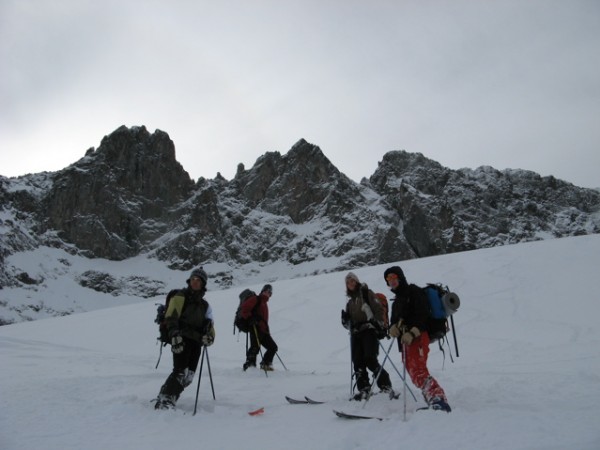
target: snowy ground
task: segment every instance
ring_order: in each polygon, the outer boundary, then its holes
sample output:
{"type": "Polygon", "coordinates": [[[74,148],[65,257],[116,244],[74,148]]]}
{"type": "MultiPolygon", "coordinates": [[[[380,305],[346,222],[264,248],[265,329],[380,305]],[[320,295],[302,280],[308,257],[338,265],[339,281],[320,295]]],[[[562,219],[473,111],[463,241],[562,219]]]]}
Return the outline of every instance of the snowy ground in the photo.
{"type": "MultiPolygon", "coordinates": [[[[216,401],[212,397],[206,364],[202,375],[197,416],[193,412],[197,380],[183,393],[176,411],[154,411],[151,401],[171,369],[168,347],[158,368],[154,368],[158,355],[154,301],[0,327],[2,366],[0,373],[0,448],[4,450],[25,449],[213,449],[422,449],[600,449],[600,330],[597,325],[600,306],[595,282],[600,274],[600,234],[481,250],[400,263],[410,281],[420,284],[442,280],[461,296],[461,307],[455,317],[460,355],[453,363],[433,346],[429,367],[446,391],[453,413],[414,412],[423,403],[417,390],[409,383],[420,403],[407,396],[407,421],[403,421],[403,398],[391,401],[379,395],[363,406],[347,400],[351,389],[348,335],[338,320],[345,301],[343,273],[275,282],[271,308],[271,328],[288,371],[275,359],[276,371],[267,376],[258,370],[242,371],[245,341],[232,333],[232,318],[239,290],[209,292],[207,297],[214,309],[218,338],[209,351],[216,401]],[[379,415],[387,420],[348,421],[335,417],[333,409],[379,415]],[[322,405],[289,405],[283,396],[308,396],[327,402],[322,405]],[[247,412],[264,406],[264,415],[252,417],[247,412]]],[[[381,276],[388,264],[354,271],[376,291],[388,293],[381,276]]],[[[402,391],[402,382],[391,365],[386,363],[396,389],[402,391]]],[[[396,368],[403,370],[396,348],[391,351],[396,368]]]]}

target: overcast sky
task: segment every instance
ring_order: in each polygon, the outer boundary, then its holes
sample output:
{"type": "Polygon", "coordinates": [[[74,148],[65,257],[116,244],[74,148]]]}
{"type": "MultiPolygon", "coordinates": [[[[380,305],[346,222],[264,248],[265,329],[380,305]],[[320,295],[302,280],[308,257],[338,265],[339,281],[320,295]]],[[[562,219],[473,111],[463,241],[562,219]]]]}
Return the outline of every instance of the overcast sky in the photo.
{"type": "Polygon", "coordinates": [[[0,0],[0,175],[11,176],[61,169],[76,161],[119,126],[145,125],[151,133],[157,128],[168,133],[175,144],[177,159],[193,178],[233,177],[240,161],[248,168],[266,151],[286,153],[300,137],[319,146],[336,167],[356,181],[372,174],[386,152],[400,149],[420,153],[453,169],[489,165],[498,169],[521,168],[556,177],[584,187],[600,187],[600,0],[414,0],[183,1],[73,0],[0,0]]]}

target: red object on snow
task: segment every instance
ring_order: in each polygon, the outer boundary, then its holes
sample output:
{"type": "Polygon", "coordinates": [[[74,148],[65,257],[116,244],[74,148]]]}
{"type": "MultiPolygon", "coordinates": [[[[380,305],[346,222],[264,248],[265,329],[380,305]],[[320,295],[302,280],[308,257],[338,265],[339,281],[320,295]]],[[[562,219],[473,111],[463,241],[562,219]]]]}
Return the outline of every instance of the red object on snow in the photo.
{"type": "Polygon", "coordinates": [[[253,411],[248,412],[249,415],[253,416],[260,415],[264,413],[264,407],[262,407],[258,409],[253,411]]]}

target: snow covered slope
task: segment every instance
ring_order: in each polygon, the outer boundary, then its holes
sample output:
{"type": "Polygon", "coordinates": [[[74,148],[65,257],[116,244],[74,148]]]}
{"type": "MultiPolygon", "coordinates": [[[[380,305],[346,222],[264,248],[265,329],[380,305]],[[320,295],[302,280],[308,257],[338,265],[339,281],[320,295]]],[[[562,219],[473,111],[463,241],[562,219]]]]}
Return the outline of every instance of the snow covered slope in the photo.
{"type": "MultiPolygon", "coordinates": [[[[340,311],[345,302],[343,272],[276,282],[270,306],[272,331],[288,371],[275,359],[276,371],[267,376],[258,370],[242,371],[245,341],[232,333],[232,319],[239,289],[209,292],[207,296],[216,316],[217,340],[208,350],[216,397],[213,401],[206,363],[201,379],[198,415],[192,416],[197,379],[182,395],[176,411],[154,411],[151,401],[171,369],[168,348],[156,370],[157,351],[154,301],[0,327],[2,366],[0,373],[0,449],[40,449],[230,449],[421,449],[600,449],[600,331],[597,325],[600,308],[595,283],[600,273],[600,235],[592,235],[494,248],[401,262],[409,281],[417,283],[443,281],[461,296],[461,308],[455,316],[460,354],[453,363],[433,346],[429,367],[446,391],[453,413],[415,412],[423,404],[418,391],[409,383],[419,402],[407,397],[408,418],[403,422],[403,398],[392,401],[377,395],[363,407],[347,400],[351,389],[348,333],[340,326],[340,311]],[[335,417],[333,408],[385,417],[385,421],[349,421],[335,417]],[[305,395],[327,402],[322,405],[288,405],[283,396],[300,397],[305,395]],[[265,414],[251,418],[247,412],[264,406],[265,414]]],[[[387,293],[382,274],[387,265],[356,269],[358,277],[376,291],[387,293]]],[[[402,391],[402,382],[391,365],[387,364],[395,389],[402,391]]],[[[401,372],[402,367],[398,352],[392,349],[393,362],[401,372]]],[[[61,295],[57,286],[51,295],[61,295]]]]}

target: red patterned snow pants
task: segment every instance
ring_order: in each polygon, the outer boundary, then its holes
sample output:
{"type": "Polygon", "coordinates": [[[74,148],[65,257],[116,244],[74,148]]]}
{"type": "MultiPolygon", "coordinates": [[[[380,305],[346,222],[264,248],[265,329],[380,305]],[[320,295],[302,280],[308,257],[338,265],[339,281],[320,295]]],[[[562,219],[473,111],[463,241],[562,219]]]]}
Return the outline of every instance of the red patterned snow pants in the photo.
{"type": "Polygon", "coordinates": [[[421,390],[426,402],[429,404],[432,399],[436,397],[440,398],[447,402],[444,391],[438,383],[430,374],[427,367],[427,361],[429,350],[429,337],[427,332],[422,332],[420,336],[413,340],[411,344],[406,346],[405,364],[408,373],[415,386],[421,390]]]}

